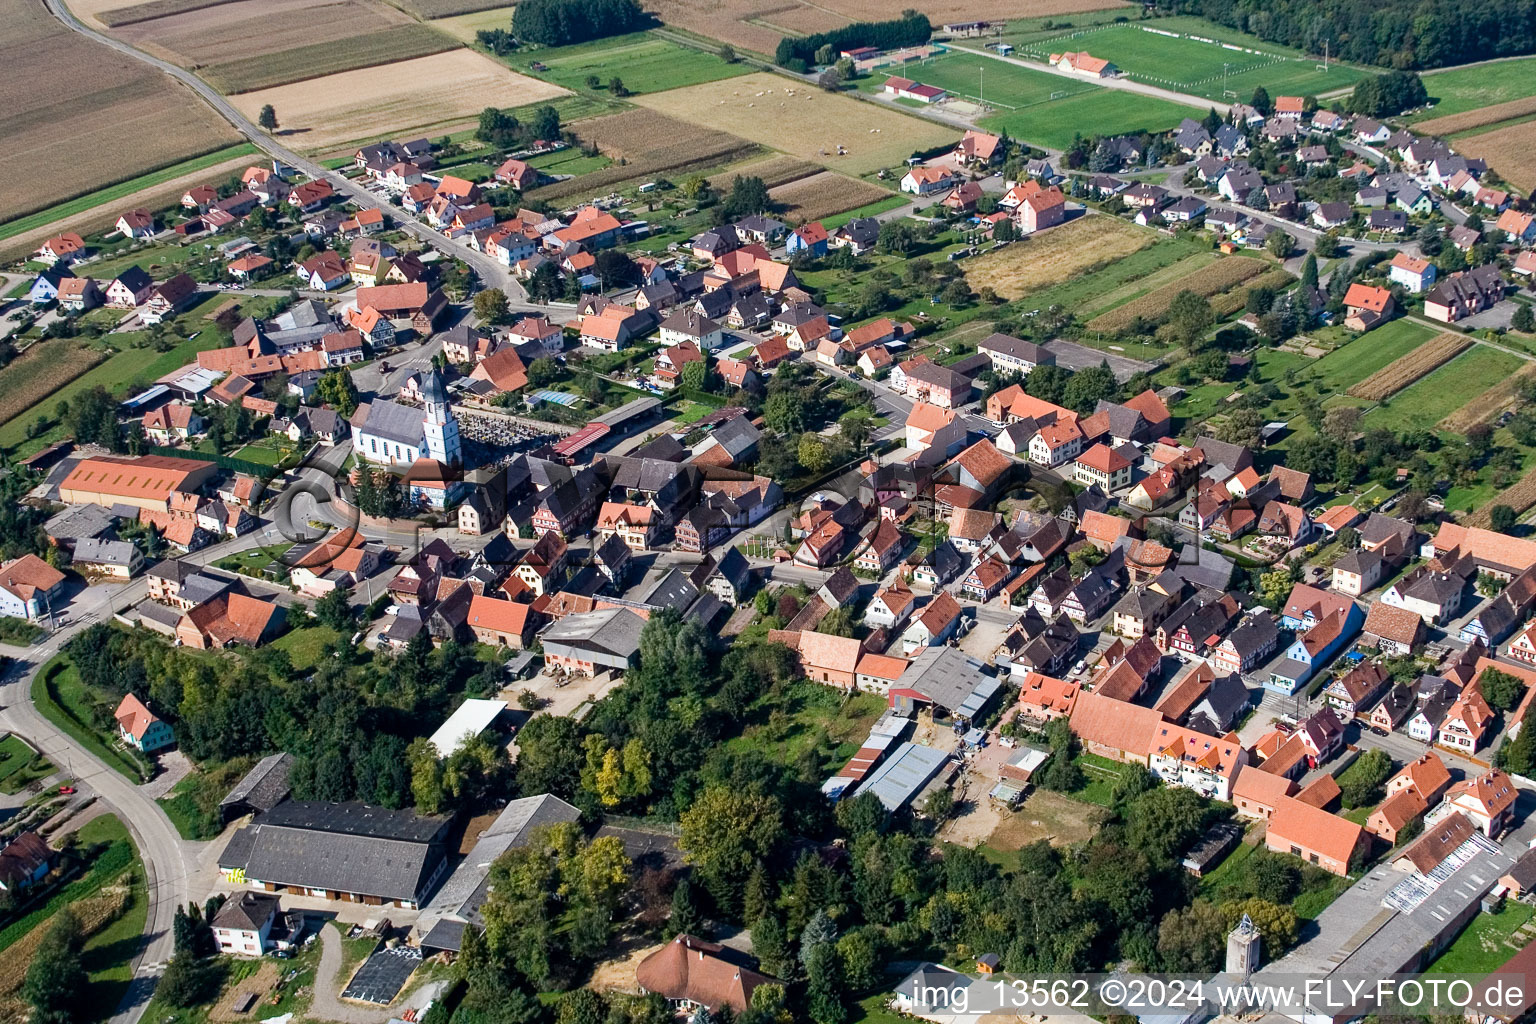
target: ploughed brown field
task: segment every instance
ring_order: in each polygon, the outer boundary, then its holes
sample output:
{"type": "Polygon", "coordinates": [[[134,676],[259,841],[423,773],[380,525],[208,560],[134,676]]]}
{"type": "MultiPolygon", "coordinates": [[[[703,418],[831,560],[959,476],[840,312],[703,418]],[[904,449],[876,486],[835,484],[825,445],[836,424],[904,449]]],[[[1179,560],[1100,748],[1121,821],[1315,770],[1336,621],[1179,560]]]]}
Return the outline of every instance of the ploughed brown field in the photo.
{"type": "Polygon", "coordinates": [[[761,72],[740,77],[636,97],[635,103],[675,118],[720,131],[731,132],[789,154],[820,163],[833,170],[855,175],[900,165],[911,153],[958,141],[959,130],[805,85],[771,73],[761,72]]]}
{"type": "Polygon", "coordinates": [[[40,0],[0,0],[0,96],[6,97],[0,113],[0,222],[225,146],[239,139],[233,129],[183,85],[137,61],[67,29],[50,16],[40,0]]]}
{"type": "Polygon", "coordinates": [[[534,193],[539,199],[554,200],[576,194],[591,196],[607,186],[668,172],[675,176],[716,167],[762,152],[751,142],[724,131],[703,130],[651,110],[635,109],[616,114],[577,122],[572,128],[583,141],[595,145],[601,153],[620,163],[541,188],[534,193]]]}
{"type": "Polygon", "coordinates": [[[416,59],[338,73],[317,79],[243,93],[230,101],[253,121],[266,103],[274,106],[284,143],[309,152],[322,151],[347,143],[411,131],[421,133],[471,121],[485,106],[516,107],[567,94],[564,88],[516,73],[483,55],[462,48],[416,59]]]}

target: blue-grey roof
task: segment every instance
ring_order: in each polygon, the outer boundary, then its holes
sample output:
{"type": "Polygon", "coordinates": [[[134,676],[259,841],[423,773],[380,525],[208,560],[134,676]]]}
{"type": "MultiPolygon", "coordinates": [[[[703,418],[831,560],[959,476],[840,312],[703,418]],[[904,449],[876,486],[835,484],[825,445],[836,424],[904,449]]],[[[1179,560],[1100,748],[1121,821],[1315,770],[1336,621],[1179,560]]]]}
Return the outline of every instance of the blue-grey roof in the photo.
{"type": "Polygon", "coordinates": [[[869,792],[874,794],[888,810],[894,812],[909,803],[941,772],[950,757],[946,752],[916,743],[908,742],[903,744],[860,785],[854,796],[869,792]]]}
{"type": "MultiPolygon", "coordinates": [[[[424,416],[421,410],[387,400],[378,400],[369,405],[365,420],[361,428],[362,432],[412,447],[419,448],[424,442],[424,416]]],[[[423,392],[425,396],[426,386],[424,381],[423,392]]]]}

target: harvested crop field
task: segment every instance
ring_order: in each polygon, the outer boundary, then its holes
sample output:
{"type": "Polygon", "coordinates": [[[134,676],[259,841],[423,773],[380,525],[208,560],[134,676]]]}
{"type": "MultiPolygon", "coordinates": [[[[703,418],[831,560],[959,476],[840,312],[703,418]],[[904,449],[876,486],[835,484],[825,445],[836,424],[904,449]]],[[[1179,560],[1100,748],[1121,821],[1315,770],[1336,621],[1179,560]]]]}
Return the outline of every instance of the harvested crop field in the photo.
{"type": "Polygon", "coordinates": [[[795,84],[769,72],[638,97],[638,104],[670,116],[724,132],[737,132],[758,143],[854,175],[901,164],[912,152],[934,148],[956,140],[958,131],[843,96],[795,84]],[[846,155],[838,156],[838,145],[845,147],[846,155]]]}
{"type": "MultiPolygon", "coordinates": [[[[418,22],[404,12],[374,0],[230,0],[217,4],[183,5],[156,18],[138,18],[115,26],[113,34],[153,55],[190,68],[201,69],[241,60],[254,59],[309,45],[334,43],[404,25],[420,26],[418,22]]],[[[116,18],[171,0],[156,0],[155,4],[103,13],[103,19],[116,18]]]]}
{"type": "Polygon", "coordinates": [[[728,192],[736,178],[743,175],[759,177],[769,189],[822,172],[821,165],[793,157],[779,155],[752,162],[709,177],[708,181],[711,188],[718,193],[728,192]]]}
{"type": "Polygon", "coordinates": [[[188,89],[138,61],[69,30],[48,15],[40,0],[0,0],[0,19],[8,30],[0,40],[0,95],[8,99],[0,114],[0,183],[0,222],[62,202],[75,196],[224,147],[239,139],[233,129],[188,89]]]}
{"type": "MultiPolygon", "coordinates": [[[[806,35],[835,28],[853,21],[876,22],[894,17],[897,9],[878,0],[821,0],[815,3],[793,0],[652,0],[645,5],[665,23],[745,49],[771,56],[780,38],[787,34],[806,35]]],[[[1066,14],[1117,7],[1133,8],[1115,0],[929,0],[914,6],[930,17],[934,24],[983,18],[995,21],[1066,14]]],[[[403,0],[409,6],[434,0],[403,0]]]]}
{"type": "Polygon", "coordinates": [[[618,114],[581,121],[572,128],[583,141],[591,142],[607,157],[625,162],[538,189],[534,193],[539,199],[552,200],[576,194],[595,194],[596,190],[627,181],[654,176],[663,172],[678,174],[692,170],[705,170],[746,158],[761,152],[753,143],[722,131],[702,131],[654,111],[635,109],[618,114]]]}
{"type": "Polygon", "coordinates": [[[770,197],[779,207],[778,215],[793,223],[802,223],[861,207],[892,195],[890,191],[873,184],[829,171],[820,171],[816,174],[770,189],[770,197]]]}
{"type": "Polygon", "coordinates": [[[1158,321],[1166,313],[1176,296],[1185,291],[1208,297],[1215,296],[1273,268],[1274,264],[1253,257],[1231,256],[1217,261],[1097,317],[1085,324],[1090,331],[1115,332],[1130,326],[1135,320],[1158,321]]]}
{"type": "Polygon", "coordinates": [[[490,9],[444,18],[435,19],[432,23],[434,27],[451,35],[467,44],[474,44],[478,31],[509,28],[513,11],[511,6],[499,6],[490,9]]]}
{"type": "Polygon", "coordinates": [[[1416,122],[1415,129],[1430,134],[1446,136],[1490,125],[1536,113],[1536,96],[1530,96],[1491,105],[1457,114],[1416,122]]]}
{"type": "MultiPolygon", "coordinates": [[[[101,10],[94,19],[106,27],[112,28],[202,9],[235,1],[231,0],[149,0],[147,2],[101,10]]],[[[95,4],[70,4],[71,10],[78,16],[82,15],[82,7],[89,9],[95,4]]]]}
{"type": "Polygon", "coordinates": [[[1462,520],[1464,525],[1486,529],[1492,529],[1491,512],[1496,505],[1507,505],[1519,516],[1536,505],[1536,469],[1532,469],[1509,487],[1497,493],[1487,502],[1462,520]]]}
{"type": "Polygon", "coordinates": [[[965,266],[965,278],[974,290],[989,287],[999,295],[1010,300],[1088,272],[1151,245],[1155,236],[1114,217],[1089,215],[1078,219],[1034,237],[1020,240],[968,262],[965,266]]]}
{"type": "Polygon", "coordinates": [[[1465,156],[1483,158],[1508,181],[1526,193],[1536,190],[1536,121],[1528,121],[1461,138],[1455,141],[1457,150],[1465,156]]]}
{"type": "Polygon", "coordinates": [[[1480,423],[1491,423],[1505,412],[1515,409],[1518,404],[1517,393],[1520,387],[1536,376],[1536,362],[1527,362],[1513,375],[1494,385],[1437,423],[1439,429],[1463,434],[1471,427],[1480,423]]]}
{"type": "MultiPolygon", "coordinates": [[[[504,0],[398,0],[399,6],[424,19],[435,19],[480,12],[507,6],[504,0]]],[[[508,13],[510,21],[510,7],[508,13]]]]}
{"type": "Polygon", "coordinates": [[[227,95],[311,80],[345,71],[405,61],[458,48],[458,40],[425,25],[416,23],[391,27],[360,35],[354,35],[337,42],[306,45],[258,56],[247,57],[206,66],[198,72],[203,79],[227,95]]]}
{"type": "Polygon", "coordinates": [[[1380,401],[1387,398],[1432,372],[1472,346],[1472,339],[1459,333],[1445,332],[1431,339],[1350,388],[1346,394],[1370,401],[1380,401]]]}
{"type": "Polygon", "coordinates": [[[108,354],[98,349],[90,349],[73,339],[52,339],[34,343],[0,370],[0,425],[24,414],[68,383],[105,359],[108,354]]]}
{"type": "Polygon", "coordinates": [[[1247,302],[1249,292],[1255,289],[1269,288],[1278,291],[1288,286],[1296,278],[1287,271],[1278,267],[1226,292],[1213,296],[1210,301],[1213,311],[1220,317],[1231,316],[1244,308],[1247,302]]]}
{"type": "Polygon", "coordinates": [[[230,101],[253,120],[264,104],[273,104],[288,144],[311,151],[395,133],[420,132],[461,123],[476,116],[485,106],[516,107],[567,94],[560,87],[521,75],[480,54],[464,49],[457,49],[427,57],[331,75],[324,78],[241,94],[230,101]]]}

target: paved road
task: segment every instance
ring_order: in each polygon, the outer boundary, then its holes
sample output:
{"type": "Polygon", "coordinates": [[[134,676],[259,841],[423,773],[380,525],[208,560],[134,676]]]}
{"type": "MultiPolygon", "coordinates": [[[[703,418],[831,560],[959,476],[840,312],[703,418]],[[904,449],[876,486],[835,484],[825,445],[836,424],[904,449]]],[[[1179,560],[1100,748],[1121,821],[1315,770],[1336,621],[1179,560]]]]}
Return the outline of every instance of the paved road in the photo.
{"type": "MultiPolygon", "coordinates": [[[[146,871],[151,902],[145,930],[147,940],[132,962],[135,977],[110,1024],[137,1024],[173,947],[172,926],[176,907],[194,899],[200,902],[207,893],[190,891],[190,879],[207,844],[182,840],[162,808],[144,790],[88,752],[41,715],[30,701],[31,684],[39,668],[57,653],[67,641],[82,630],[143,598],[148,590],[143,577],[132,584],[92,586],[79,593],[68,609],[68,621],[39,646],[18,648],[0,645],[0,651],[15,659],[0,683],[0,727],[26,737],[46,756],[92,790],[125,822],[138,846],[146,871]]],[[[229,554],[257,546],[267,535],[259,530],[203,549],[183,560],[204,566],[229,554]]]]}
{"type": "Polygon", "coordinates": [[[479,253],[414,219],[362,186],[285,147],[250,121],[222,95],[192,73],[171,63],[151,56],[120,40],[86,27],[65,6],[62,0],[44,0],[49,11],[67,27],[119,52],[152,66],[186,85],[260,149],[277,159],[313,178],[328,180],[337,190],[363,208],[377,208],[392,216],[402,230],[464,262],[475,272],[485,286],[502,288],[513,308],[542,311],[543,307],[528,303],[526,291],[508,269],[491,257],[479,253]]]}

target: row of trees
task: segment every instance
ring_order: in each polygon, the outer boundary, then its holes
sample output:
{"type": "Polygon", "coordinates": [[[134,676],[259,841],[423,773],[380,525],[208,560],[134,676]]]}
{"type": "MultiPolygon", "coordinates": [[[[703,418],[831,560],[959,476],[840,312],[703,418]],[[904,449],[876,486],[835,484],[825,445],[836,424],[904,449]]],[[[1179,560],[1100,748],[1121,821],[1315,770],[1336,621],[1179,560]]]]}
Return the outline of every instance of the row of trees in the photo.
{"type": "Polygon", "coordinates": [[[1367,5],[1344,0],[1173,0],[1172,7],[1178,13],[1199,15],[1226,26],[1251,33],[1262,39],[1321,55],[1326,47],[1335,58],[1396,68],[1427,68],[1536,52],[1536,4],[1529,0],[1429,0],[1383,0],[1367,5]]]}
{"type": "Polygon", "coordinates": [[[636,31],[651,26],[652,20],[635,0],[524,0],[514,9],[511,28],[513,35],[520,41],[552,46],[562,46],[636,31]]]}
{"type": "Polygon", "coordinates": [[[803,37],[783,37],[775,50],[775,64],[803,74],[816,61],[818,52],[830,46],[834,52],[865,46],[886,50],[919,45],[928,41],[933,33],[928,17],[911,9],[903,11],[899,18],[887,21],[851,24],[838,29],[803,37]]]}
{"type": "Polygon", "coordinates": [[[412,741],[419,738],[422,724],[442,721],[460,695],[484,696],[500,686],[500,666],[479,662],[471,648],[449,641],[434,651],[425,631],[400,655],[355,653],[343,640],[309,672],[296,672],[286,653],[271,646],[248,652],[239,658],[209,661],[168,646],[152,635],[129,633],[98,624],[81,632],[66,648],[89,692],[98,697],[95,708],[98,726],[110,728],[112,711],[123,694],[133,692],[174,725],[181,747],[196,761],[217,763],[284,750],[297,753],[291,779],[297,798],[333,801],[356,799],[393,809],[413,805],[432,811],[474,805],[509,772],[502,749],[483,750],[469,745],[442,764],[425,765],[412,741]]]}
{"type": "Polygon", "coordinates": [[[510,110],[487,106],[481,112],[475,134],[476,139],[501,149],[507,149],[527,145],[537,141],[556,141],[562,138],[562,126],[558,111],[552,106],[546,104],[536,108],[531,119],[524,124],[510,110]]]}

